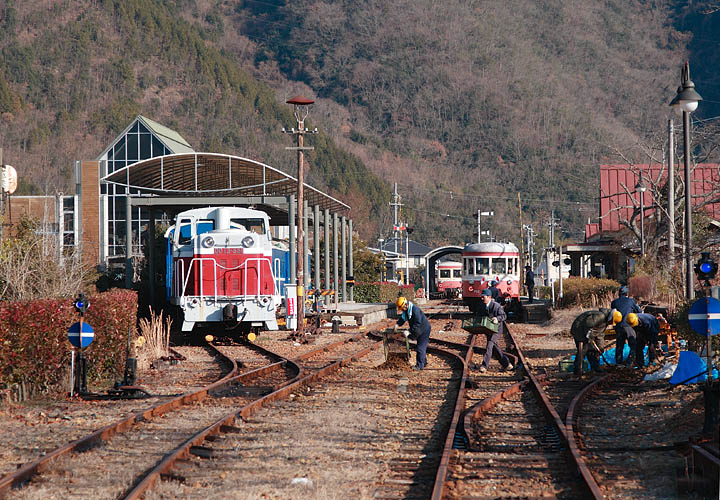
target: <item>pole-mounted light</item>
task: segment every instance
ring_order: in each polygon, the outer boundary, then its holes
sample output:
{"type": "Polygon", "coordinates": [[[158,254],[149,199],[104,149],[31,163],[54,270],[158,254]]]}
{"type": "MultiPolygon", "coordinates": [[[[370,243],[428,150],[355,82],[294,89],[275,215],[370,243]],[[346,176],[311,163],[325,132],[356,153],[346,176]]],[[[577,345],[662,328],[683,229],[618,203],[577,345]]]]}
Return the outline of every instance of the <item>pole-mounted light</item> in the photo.
{"type": "Polygon", "coordinates": [[[694,83],[690,80],[689,63],[685,62],[681,72],[681,84],[674,99],[670,102],[670,106],[682,112],[683,118],[684,143],[683,147],[684,163],[685,193],[685,249],[686,299],[694,299],[694,294],[692,254],[692,193],[690,163],[690,113],[696,110],[699,102],[702,98],[695,90],[694,83]]]}

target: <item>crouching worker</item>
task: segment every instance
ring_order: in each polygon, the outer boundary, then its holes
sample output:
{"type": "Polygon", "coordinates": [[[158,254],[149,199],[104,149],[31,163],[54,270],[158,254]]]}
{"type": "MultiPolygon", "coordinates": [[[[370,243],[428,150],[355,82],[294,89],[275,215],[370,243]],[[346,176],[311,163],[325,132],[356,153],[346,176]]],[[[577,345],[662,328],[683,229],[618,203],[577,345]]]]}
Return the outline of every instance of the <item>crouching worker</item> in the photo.
{"type": "Polygon", "coordinates": [[[637,366],[641,368],[645,366],[644,353],[644,347],[648,345],[648,353],[649,363],[654,364],[656,357],[656,348],[660,327],[658,319],[653,315],[645,313],[629,313],[627,319],[628,324],[634,328],[637,334],[635,356],[635,362],[637,366]]]}
{"type": "Polygon", "coordinates": [[[488,316],[493,323],[500,325],[498,331],[493,333],[485,333],[487,341],[485,355],[480,369],[481,373],[486,371],[492,358],[493,354],[499,359],[503,371],[515,369],[513,365],[498,344],[500,337],[504,332],[504,323],[507,318],[506,314],[502,306],[497,302],[493,300],[492,291],[488,288],[482,290],[481,297],[482,303],[478,310],[478,317],[488,316]]]}
{"type": "Polygon", "coordinates": [[[575,342],[576,348],[576,354],[574,364],[574,373],[581,377],[584,358],[587,356],[591,369],[595,371],[599,370],[599,358],[603,351],[604,347],[604,337],[607,326],[618,323],[622,320],[622,316],[620,312],[614,309],[601,308],[598,310],[592,310],[584,312],[577,316],[573,322],[571,328],[571,334],[575,342]]]}
{"type": "Polygon", "coordinates": [[[397,299],[396,303],[398,318],[395,329],[407,322],[409,327],[408,339],[416,340],[415,352],[416,350],[416,365],[412,368],[415,370],[422,370],[426,365],[426,352],[429,340],[431,329],[429,322],[424,314],[419,307],[401,296],[397,299]]]}

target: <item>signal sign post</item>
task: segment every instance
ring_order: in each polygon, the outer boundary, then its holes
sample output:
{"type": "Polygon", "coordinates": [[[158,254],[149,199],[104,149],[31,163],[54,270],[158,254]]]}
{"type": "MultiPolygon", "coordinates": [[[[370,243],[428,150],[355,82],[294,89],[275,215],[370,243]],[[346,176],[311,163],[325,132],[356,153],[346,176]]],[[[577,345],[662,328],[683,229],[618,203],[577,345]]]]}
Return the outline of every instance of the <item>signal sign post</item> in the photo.
{"type": "Polygon", "coordinates": [[[706,347],[707,355],[707,376],[706,385],[704,389],[705,409],[705,413],[704,432],[711,432],[714,428],[718,418],[718,404],[720,400],[720,394],[717,387],[713,387],[712,372],[712,336],[720,333],[720,301],[711,297],[704,297],[697,300],[691,307],[688,314],[688,318],[691,328],[699,334],[707,337],[707,343],[706,347]]]}
{"type": "Polygon", "coordinates": [[[71,385],[71,397],[77,394],[87,393],[87,382],[86,378],[87,372],[87,365],[86,360],[83,354],[83,349],[89,346],[94,339],[94,332],[92,328],[89,324],[84,322],[81,317],[79,322],[73,323],[68,330],[68,340],[73,346],[72,356],[71,385]],[[75,363],[76,351],[78,354],[77,363],[75,363]]]}

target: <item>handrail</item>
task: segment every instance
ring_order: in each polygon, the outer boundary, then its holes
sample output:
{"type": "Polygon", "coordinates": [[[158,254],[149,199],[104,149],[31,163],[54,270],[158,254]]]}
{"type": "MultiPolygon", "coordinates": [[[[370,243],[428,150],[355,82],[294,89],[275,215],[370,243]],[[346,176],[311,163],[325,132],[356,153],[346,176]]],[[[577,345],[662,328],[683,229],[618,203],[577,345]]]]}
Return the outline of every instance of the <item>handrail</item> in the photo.
{"type": "MultiPolygon", "coordinates": [[[[175,274],[177,278],[175,293],[181,299],[186,296],[186,292],[192,269],[196,262],[208,261],[213,263],[214,284],[214,293],[213,300],[217,305],[218,287],[218,268],[228,271],[235,271],[244,270],[243,277],[243,291],[242,295],[248,295],[248,270],[252,268],[248,264],[252,262],[258,263],[254,268],[256,273],[257,281],[257,286],[254,295],[259,298],[261,295],[261,282],[263,274],[263,263],[267,264],[272,279],[273,287],[271,295],[275,295],[277,290],[270,260],[266,255],[261,257],[249,257],[241,264],[231,268],[227,268],[221,265],[213,257],[191,257],[186,275],[185,266],[185,259],[178,257],[175,262],[176,272],[175,274]]],[[[200,265],[199,288],[199,296],[205,296],[203,292],[204,266],[200,265]]]]}

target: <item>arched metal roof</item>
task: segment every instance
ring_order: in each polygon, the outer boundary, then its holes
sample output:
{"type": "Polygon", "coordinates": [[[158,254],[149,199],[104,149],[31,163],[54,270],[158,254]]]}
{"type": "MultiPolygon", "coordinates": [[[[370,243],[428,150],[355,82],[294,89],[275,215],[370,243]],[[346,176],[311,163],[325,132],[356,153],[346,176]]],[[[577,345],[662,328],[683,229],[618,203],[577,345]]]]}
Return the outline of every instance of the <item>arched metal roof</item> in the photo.
{"type": "MultiPolygon", "coordinates": [[[[162,195],[185,196],[226,196],[230,197],[257,196],[289,196],[297,193],[297,179],[271,166],[249,159],[230,155],[211,153],[191,153],[160,156],[137,162],[104,176],[101,181],[139,190],[144,193],[162,195]]],[[[321,209],[328,209],[333,213],[348,213],[351,207],[305,183],[304,198],[310,206],[319,205],[321,209]]]]}

